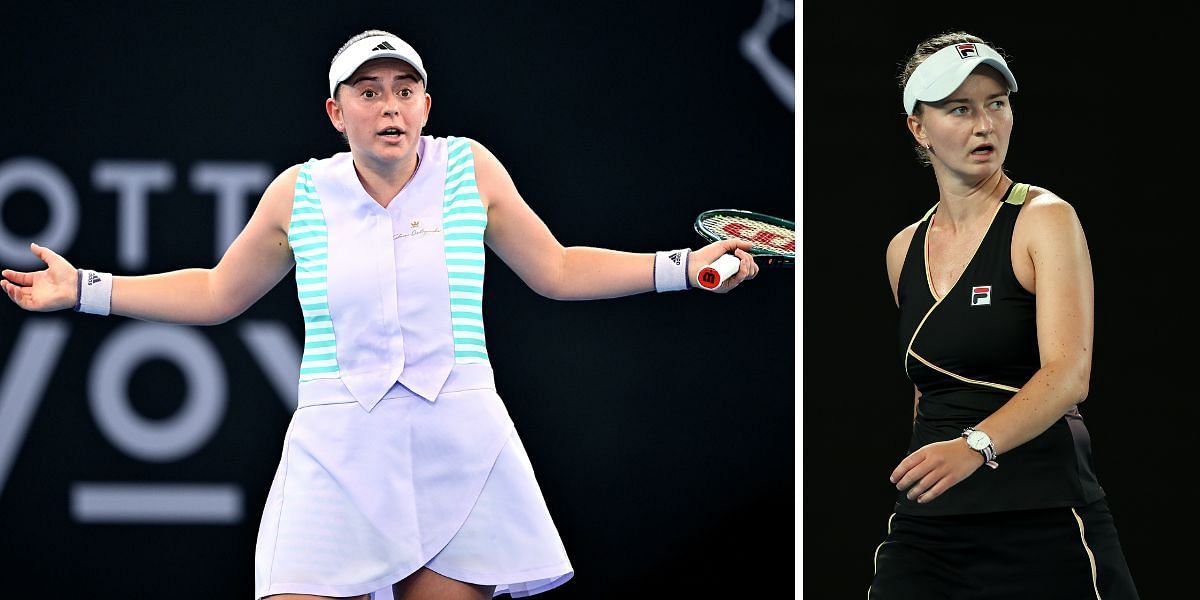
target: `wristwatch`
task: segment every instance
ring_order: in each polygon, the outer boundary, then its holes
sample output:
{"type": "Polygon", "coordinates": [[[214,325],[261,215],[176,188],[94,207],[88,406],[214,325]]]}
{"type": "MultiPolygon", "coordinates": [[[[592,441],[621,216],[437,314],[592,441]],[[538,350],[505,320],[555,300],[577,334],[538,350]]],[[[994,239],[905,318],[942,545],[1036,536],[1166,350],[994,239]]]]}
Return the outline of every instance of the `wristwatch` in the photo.
{"type": "Polygon", "coordinates": [[[971,449],[980,453],[984,458],[987,465],[993,469],[997,468],[998,464],[995,460],[997,455],[992,444],[992,440],[985,432],[969,427],[963,430],[962,435],[971,449]]]}

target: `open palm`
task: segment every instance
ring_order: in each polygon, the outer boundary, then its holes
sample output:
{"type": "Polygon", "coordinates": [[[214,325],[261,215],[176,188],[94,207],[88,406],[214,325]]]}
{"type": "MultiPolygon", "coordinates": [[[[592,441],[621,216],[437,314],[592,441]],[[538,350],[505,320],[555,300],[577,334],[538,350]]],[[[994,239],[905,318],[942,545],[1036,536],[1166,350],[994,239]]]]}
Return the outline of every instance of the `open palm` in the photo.
{"type": "Polygon", "coordinates": [[[42,312],[46,312],[73,307],[77,298],[77,271],[71,264],[52,250],[31,243],[31,251],[48,266],[45,270],[33,272],[20,272],[7,269],[0,272],[4,279],[0,281],[0,286],[10,299],[23,309],[42,312]]]}

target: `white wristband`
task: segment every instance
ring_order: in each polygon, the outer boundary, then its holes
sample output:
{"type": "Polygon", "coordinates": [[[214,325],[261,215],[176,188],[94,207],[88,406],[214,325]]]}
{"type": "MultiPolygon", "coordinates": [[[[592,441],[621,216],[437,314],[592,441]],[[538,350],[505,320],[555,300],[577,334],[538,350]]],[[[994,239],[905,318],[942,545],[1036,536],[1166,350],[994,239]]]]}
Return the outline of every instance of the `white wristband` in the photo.
{"type": "Polygon", "coordinates": [[[112,275],[108,273],[97,272],[84,269],[78,269],[77,287],[78,291],[78,300],[74,310],[78,312],[101,315],[106,315],[110,314],[111,305],[112,275]]]}
{"type": "Polygon", "coordinates": [[[689,286],[687,278],[690,249],[681,249],[670,251],[661,251],[656,253],[654,265],[654,279],[656,292],[662,292],[686,290],[689,286]]]}

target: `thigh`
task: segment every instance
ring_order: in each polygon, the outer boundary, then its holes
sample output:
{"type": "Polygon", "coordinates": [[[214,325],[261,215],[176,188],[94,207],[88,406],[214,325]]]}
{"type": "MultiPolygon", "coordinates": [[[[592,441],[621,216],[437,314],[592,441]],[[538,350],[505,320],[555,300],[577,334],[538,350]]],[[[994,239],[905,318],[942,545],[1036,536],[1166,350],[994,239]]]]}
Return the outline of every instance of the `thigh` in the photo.
{"type": "Polygon", "coordinates": [[[875,570],[868,592],[868,600],[951,600],[962,597],[962,589],[956,566],[944,559],[958,555],[966,549],[952,534],[952,529],[931,525],[924,519],[897,514],[889,520],[888,535],[876,551],[874,562],[875,570]]]}
{"type": "Polygon", "coordinates": [[[468,583],[449,578],[439,574],[427,568],[423,567],[408,577],[393,585],[393,593],[395,600],[489,600],[493,597],[495,586],[488,586],[468,583]]]}

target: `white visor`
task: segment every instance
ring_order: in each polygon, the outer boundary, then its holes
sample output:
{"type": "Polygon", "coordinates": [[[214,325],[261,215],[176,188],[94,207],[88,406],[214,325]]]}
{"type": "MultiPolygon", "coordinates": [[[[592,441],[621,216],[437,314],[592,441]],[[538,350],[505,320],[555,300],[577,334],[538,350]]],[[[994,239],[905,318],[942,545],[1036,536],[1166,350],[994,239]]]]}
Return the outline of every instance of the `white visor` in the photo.
{"type": "Polygon", "coordinates": [[[425,86],[428,87],[428,78],[420,57],[414,48],[394,35],[375,35],[358,40],[338,56],[331,65],[329,72],[329,93],[332,98],[338,85],[350,77],[363,63],[376,58],[396,58],[409,64],[416,70],[425,86]]]}
{"type": "Polygon", "coordinates": [[[938,50],[918,66],[911,75],[904,88],[903,101],[906,114],[912,115],[918,101],[935,102],[945,99],[980,65],[989,65],[997,69],[1007,80],[1010,92],[1017,92],[1017,82],[1001,55],[983,43],[957,43],[938,50]]]}

